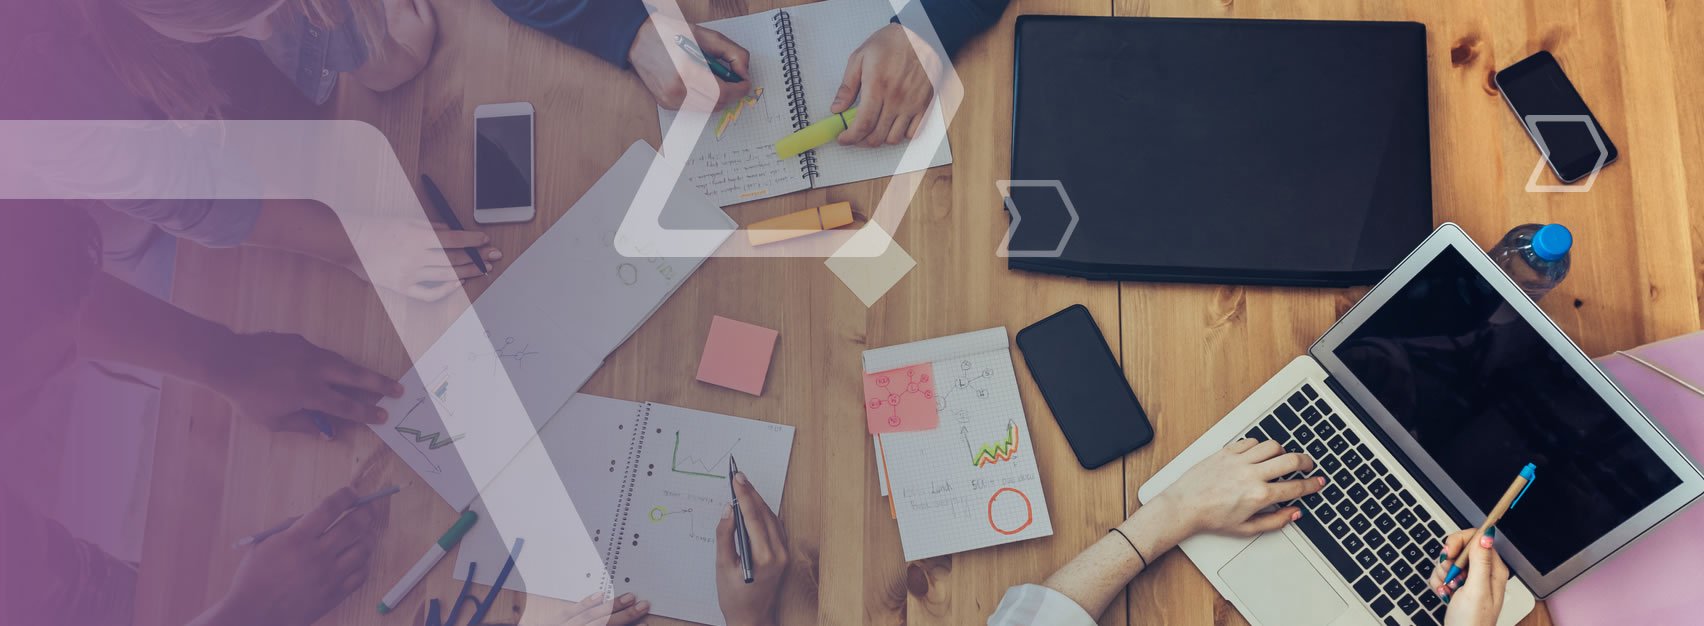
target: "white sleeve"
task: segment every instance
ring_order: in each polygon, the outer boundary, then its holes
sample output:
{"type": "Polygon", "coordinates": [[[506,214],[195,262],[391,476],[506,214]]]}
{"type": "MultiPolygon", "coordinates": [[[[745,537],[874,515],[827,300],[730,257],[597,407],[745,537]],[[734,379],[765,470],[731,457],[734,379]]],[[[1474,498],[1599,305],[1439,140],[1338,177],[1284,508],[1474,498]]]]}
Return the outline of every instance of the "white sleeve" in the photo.
{"type": "Polygon", "coordinates": [[[997,608],[987,621],[988,626],[1029,626],[1036,625],[1059,626],[1096,626],[1095,620],[1081,607],[1068,597],[1048,587],[1032,584],[1025,584],[1008,589],[997,608]]]}

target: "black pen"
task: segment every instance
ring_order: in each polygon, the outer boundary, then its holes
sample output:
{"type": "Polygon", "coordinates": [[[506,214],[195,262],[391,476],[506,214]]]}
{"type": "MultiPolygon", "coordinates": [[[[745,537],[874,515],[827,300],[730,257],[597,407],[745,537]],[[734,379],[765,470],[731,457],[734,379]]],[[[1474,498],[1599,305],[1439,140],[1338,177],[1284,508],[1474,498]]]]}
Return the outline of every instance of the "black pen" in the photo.
{"type": "Polygon", "coordinates": [[[751,556],[751,548],[749,532],[741,510],[737,492],[734,488],[734,476],[738,472],[736,460],[730,454],[728,465],[728,475],[731,498],[731,504],[735,527],[735,534],[736,550],[740,558],[744,582],[749,584],[754,580],[751,556]]]}
{"type": "MultiPolygon", "coordinates": [[[[428,175],[421,174],[420,179],[427,195],[440,214],[442,218],[449,227],[458,231],[465,230],[439,189],[428,175]]],[[[489,270],[478,249],[474,247],[464,248],[482,274],[487,274],[489,270]]]]}

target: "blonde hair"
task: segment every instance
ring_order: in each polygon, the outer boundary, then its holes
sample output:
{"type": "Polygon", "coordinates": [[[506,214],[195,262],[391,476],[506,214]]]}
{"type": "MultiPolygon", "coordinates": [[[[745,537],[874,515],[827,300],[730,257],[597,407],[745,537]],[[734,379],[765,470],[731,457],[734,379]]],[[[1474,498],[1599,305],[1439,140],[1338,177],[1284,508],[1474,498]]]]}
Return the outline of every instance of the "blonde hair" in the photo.
{"type": "Polygon", "coordinates": [[[223,89],[214,83],[209,65],[193,44],[175,40],[155,31],[147,22],[171,25],[203,32],[218,32],[231,29],[269,11],[292,11],[319,28],[333,29],[352,19],[370,63],[380,56],[386,36],[385,14],[379,0],[83,0],[78,4],[96,45],[101,48],[109,66],[131,92],[155,105],[171,120],[215,119],[230,101],[223,89]]]}

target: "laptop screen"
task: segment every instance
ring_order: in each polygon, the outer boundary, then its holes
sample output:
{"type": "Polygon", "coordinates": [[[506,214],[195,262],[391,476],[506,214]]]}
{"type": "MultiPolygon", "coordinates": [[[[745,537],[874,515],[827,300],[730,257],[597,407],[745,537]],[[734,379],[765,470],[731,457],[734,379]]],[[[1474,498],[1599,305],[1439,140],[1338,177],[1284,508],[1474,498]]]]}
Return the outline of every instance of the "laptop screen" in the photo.
{"type": "Polygon", "coordinates": [[[1548,573],[1681,484],[1682,480],[1530,324],[1508,306],[1500,293],[1454,248],[1446,247],[1331,351],[1482,512],[1491,510],[1526,462],[1537,464],[1537,480],[1497,528],[1542,573],[1548,573]]]}

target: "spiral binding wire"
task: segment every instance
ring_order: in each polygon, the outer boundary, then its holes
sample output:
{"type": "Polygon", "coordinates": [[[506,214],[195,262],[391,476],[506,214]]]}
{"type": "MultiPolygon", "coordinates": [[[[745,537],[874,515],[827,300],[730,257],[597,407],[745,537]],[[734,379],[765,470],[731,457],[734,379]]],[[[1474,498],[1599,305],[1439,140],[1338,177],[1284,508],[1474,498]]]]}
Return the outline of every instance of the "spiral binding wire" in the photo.
{"type": "Polygon", "coordinates": [[[650,403],[644,403],[641,407],[635,421],[628,452],[628,462],[623,474],[619,498],[607,543],[604,558],[605,566],[610,575],[606,579],[605,594],[612,593],[612,586],[619,567],[623,541],[632,505],[632,501],[639,469],[651,407],[650,403]]]}
{"type": "MultiPolygon", "coordinates": [[[[789,13],[779,9],[774,17],[781,63],[786,82],[787,101],[794,131],[804,129],[810,122],[794,34],[789,13]]],[[[813,182],[818,175],[816,159],[813,149],[799,155],[801,175],[813,182]]]]}

